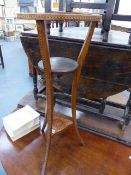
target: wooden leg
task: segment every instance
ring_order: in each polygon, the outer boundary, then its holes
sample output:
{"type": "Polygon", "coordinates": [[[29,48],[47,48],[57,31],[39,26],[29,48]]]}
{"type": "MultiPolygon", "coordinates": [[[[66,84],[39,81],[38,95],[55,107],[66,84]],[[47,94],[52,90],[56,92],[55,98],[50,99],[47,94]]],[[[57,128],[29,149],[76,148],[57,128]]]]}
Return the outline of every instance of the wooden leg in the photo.
{"type": "Polygon", "coordinates": [[[43,125],[41,127],[41,134],[44,133],[45,127],[46,129],[47,121],[47,113],[45,113],[45,117],[43,125]]]}
{"type": "Polygon", "coordinates": [[[48,116],[47,111],[47,105],[46,103],[45,111],[45,115],[44,124],[43,122],[40,128],[42,134],[43,133],[44,133],[45,128],[47,124],[47,114],[48,116]]]}
{"type": "Polygon", "coordinates": [[[130,32],[129,39],[129,44],[131,44],[131,34],[130,32]]]}
{"type": "Polygon", "coordinates": [[[0,51],[1,63],[3,69],[4,67],[4,62],[2,52],[1,45],[0,47],[0,51]]]}
{"type": "Polygon", "coordinates": [[[43,163],[41,174],[41,175],[45,175],[46,174],[46,170],[48,159],[49,152],[51,140],[52,129],[53,111],[54,105],[52,81],[51,67],[50,62],[50,57],[48,43],[48,38],[46,30],[45,23],[42,22],[44,21],[39,20],[37,21],[36,21],[38,33],[39,45],[40,49],[41,57],[43,61],[44,67],[44,71],[46,86],[46,92],[47,110],[47,124],[45,129],[47,129],[46,136],[46,143],[45,154],[44,158],[43,163]]]}
{"type": "Polygon", "coordinates": [[[48,159],[50,147],[51,141],[52,128],[52,124],[50,123],[48,123],[47,130],[46,140],[46,144],[45,147],[46,145],[45,150],[45,154],[43,162],[43,167],[42,168],[41,175],[46,175],[46,171],[48,159]]]}
{"type": "Polygon", "coordinates": [[[76,105],[77,95],[78,87],[77,78],[75,75],[76,79],[75,77],[73,82],[72,89],[72,116],[75,128],[76,132],[77,135],[82,145],[84,145],[84,142],[81,136],[80,135],[77,122],[76,115],[76,105]]]}
{"type": "MultiPolygon", "coordinates": [[[[46,175],[46,171],[48,160],[49,153],[51,141],[52,131],[52,119],[51,121],[49,117],[48,119],[48,109],[47,111],[48,103],[46,106],[46,112],[45,110],[46,114],[46,121],[43,126],[42,131],[43,129],[43,137],[45,134],[46,138],[45,153],[44,160],[43,161],[43,165],[41,173],[41,175],[46,175]]],[[[52,99],[53,103],[54,105],[54,99],[52,99]]],[[[50,110],[53,111],[53,108],[50,110]]]]}
{"type": "Polygon", "coordinates": [[[37,93],[38,93],[37,82],[37,73],[35,68],[33,66],[33,78],[34,88],[33,93],[34,91],[34,97],[37,101],[38,100],[37,93]]]}
{"type": "Polygon", "coordinates": [[[126,106],[123,117],[124,121],[123,126],[124,128],[129,125],[131,118],[131,92],[129,89],[130,95],[128,101],[126,105],[126,106]]]}
{"type": "Polygon", "coordinates": [[[83,146],[84,144],[83,139],[81,138],[78,128],[76,117],[76,105],[77,95],[79,84],[80,76],[82,67],[84,63],[84,61],[88,52],[90,43],[95,27],[97,23],[95,22],[91,22],[90,25],[88,32],[88,33],[85,40],[80,52],[79,57],[78,55],[77,61],[79,66],[75,73],[74,72],[74,76],[72,86],[72,115],[75,127],[76,132],[82,144],[83,146]]]}
{"type": "Polygon", "coordinates": [[[49,21],[47,21],[47,32],[50,36],[50,34],[51,22],[49,21]]]}
{"type": "Polygon", "coordinates": [[[103,114],[105,109],[106,102],[106,98],[103,98],[101,101],[101,103],[99,111],[102,115],[103,114]]]}
{"type": "Polygon", "coordinates": [[[29,58],[28,57],[28,62],[29,74],[32,78],[33,76],[33,66],[29,58]]]}
{"type": "Polygon", "coordinates": [[[59,32],[63,32],[63,21],[59,21],[59,32]]]}
{"type": "MultiPolygon", "coordinates": [[[[46,103],[45,112],[45,118],[44,122],[40,128],[42,134],[43,132],[44,134],[44,131],[47,125],[47,114],[48,116],[47,111],[47,105],[46,103]]],[[[53,103],[55,109],[55,102],[56,100],[54,95],[54,101],[53,99],[54,105],[53,103]]]]}

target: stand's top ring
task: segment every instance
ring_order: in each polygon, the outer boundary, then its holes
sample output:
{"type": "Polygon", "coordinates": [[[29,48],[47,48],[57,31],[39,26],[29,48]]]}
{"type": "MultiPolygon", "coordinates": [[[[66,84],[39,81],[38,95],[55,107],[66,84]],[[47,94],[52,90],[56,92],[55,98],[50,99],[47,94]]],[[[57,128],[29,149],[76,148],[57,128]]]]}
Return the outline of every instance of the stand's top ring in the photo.
{"type": "Polygon", "coordinates": [[[73,20],[80,21],[94,21],[99,22],[102,18],[102,16],[98,14],[88,13],[64,13],[58,12],[60,13],[23,13],[17,14],[17,18],[31,20],[67,20],[72,21],[70,20],[75,21],[73,20]]]}

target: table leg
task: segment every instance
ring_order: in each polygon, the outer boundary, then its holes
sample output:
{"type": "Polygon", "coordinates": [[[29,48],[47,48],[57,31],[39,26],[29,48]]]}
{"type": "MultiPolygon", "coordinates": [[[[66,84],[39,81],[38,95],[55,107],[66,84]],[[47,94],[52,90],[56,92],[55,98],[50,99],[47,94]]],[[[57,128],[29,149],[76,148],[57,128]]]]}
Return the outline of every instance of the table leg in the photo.
{"type": "Polygon", "coordinates": [[[4,68],[4,64],[2,52],[1,45],[0,48],[0,55],[2,68],[4,68]]]}

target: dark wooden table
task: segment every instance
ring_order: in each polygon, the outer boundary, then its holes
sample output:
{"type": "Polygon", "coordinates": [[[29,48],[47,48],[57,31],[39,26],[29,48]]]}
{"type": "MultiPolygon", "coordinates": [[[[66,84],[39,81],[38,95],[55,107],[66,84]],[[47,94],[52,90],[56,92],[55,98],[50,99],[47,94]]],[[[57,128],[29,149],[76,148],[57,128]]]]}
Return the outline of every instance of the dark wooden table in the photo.
{"type": "MultiPolygon", "coordinates": [[[[79,105],[80,104],[84,104],[84,106],[89,106],[97,108],[102,114],[104,110],[107,103],[112,106],[114,105],[123,109],[127,108],[131,109],[126,106],[120,105],[110,102],[105,101],[106,98],[113,95],[121,92],[130,88],[131,86],[131,45],[128,44],[129,33],[122,32],[110,30],[109,35],[108,43],[102,42],[101,30],[97,28],[95,30],[93,38],[90,47],[89,53],[86,60],[82,70],[80,81],[80,85],[78,95],[80,98],[91,99],[85,102],[80,101],[79,105]]],[[[51,54],[51,56],[59,56],[68,57],[74,59],[76,59],[78,55],[85,37],[87,28],[82,28],[64,28],[63,32],[61,32],[57,29],[51,29],[51,33],[49,36],[49,43],[51,54]]],[[[27,32],[23,32],[21,36],[25,37],[23,44],[22,42],[28,56],[31,51],[34,58],[40,58],[39,49],[36,31],[29,31],[27,32]]],[[[62,76],[58,82],[61,86],[63,91],[70,95],[70,90],[69,88],[71,84],[71,75],[67,76],[62,76]]],[[[129,123],[130,118],[127,112],[123,119],[117,117],[113,118],[121,121],[123,127],[123,123],[129,123]]],[[[66,102],[68,98],[62,97],[62,101],[64,98],[66,102]]],[[[30,72],[30,74],[32,70],[32,66],[30,72]]],[[[130,103],[127,104],[130,105],[130,103]]]]}
{"type": "MultiPolygon", "coordinates": [[[[114,31],[110,31],[109,36],[108,43],[102,42],[102,37],[100,33],[100,29],[96,29],[92,41],[88,57],[83,68],[82,75],[85,81],[82,81],[89,87],[85,89],[87,97],[93,99],[101,98],[105,98],[111,95],[113,95],[131,87],[131,70],[130,72],[131,64],[131,47],[128,43],[129,34],[124,32],[114,31]]],[[[52,29],[49,37],[49,41],[51,52],[51,56],[62,56],[69,57],[75,59],[78,54],[86,34],[86,28],[78,28],[65,28],[63,32],[59,33],[58,29],[52,29]]],[[[27,37],[37,37],[36,31],[29,31],[21,34],[27,37]]],[[[34,42],[34,48],[39,47],[34,42]]],[[[32,43],[33,44],[34,40],[32,43]]]]}

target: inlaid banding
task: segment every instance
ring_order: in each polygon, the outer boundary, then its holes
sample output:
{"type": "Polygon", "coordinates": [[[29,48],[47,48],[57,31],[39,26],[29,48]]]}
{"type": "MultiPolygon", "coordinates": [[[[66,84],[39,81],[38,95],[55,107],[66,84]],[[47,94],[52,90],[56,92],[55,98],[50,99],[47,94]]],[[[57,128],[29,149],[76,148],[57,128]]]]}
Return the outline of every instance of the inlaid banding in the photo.
{"type": "Polygon", "coordinates": [[[74,13],[76,14],[70,13],[29,13],[31,14],[27,13],[23,13],[25,14],[18,14],[17,17],[21,19],[34,20],[71,20],[75,21],[73,20],[82,21],[94,21],[98,22],[102,19],[101,15],[97,14],[84,14],[86,13],[82,14],[78,14],[74,13]]]}

